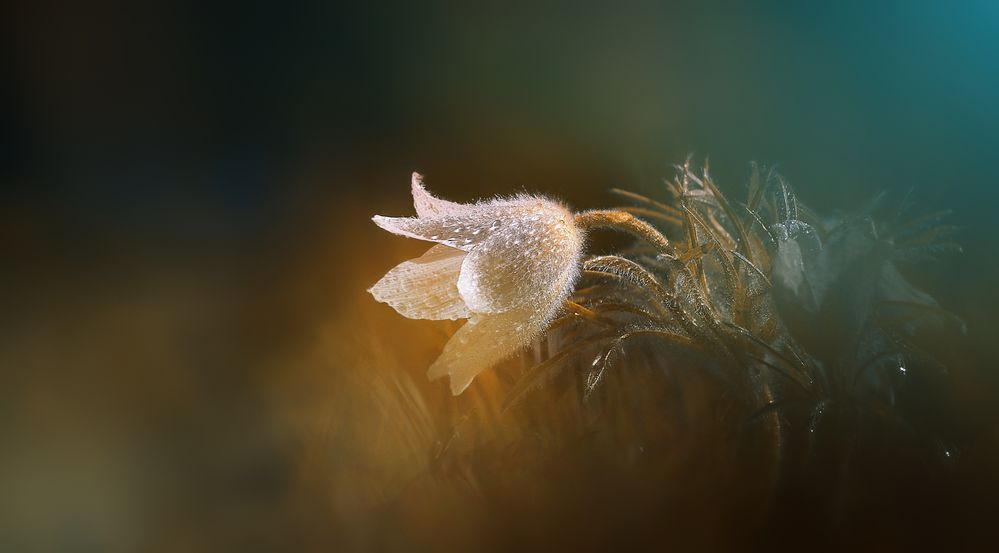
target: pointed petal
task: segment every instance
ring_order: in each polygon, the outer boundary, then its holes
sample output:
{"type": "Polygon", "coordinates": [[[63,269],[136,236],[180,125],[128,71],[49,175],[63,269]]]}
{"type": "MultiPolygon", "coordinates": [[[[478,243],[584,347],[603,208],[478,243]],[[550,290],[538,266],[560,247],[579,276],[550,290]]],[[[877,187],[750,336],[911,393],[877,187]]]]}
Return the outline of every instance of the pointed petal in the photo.
{"type": "Polygon", "coordinates": [[[414,200],[414,204],[418,217],[423,218],[437,218],[447,216],[456,216],[467,212],[473,208],[473,206],[451,202],[434,197],[426,190],[423,184],[423,177],[419,174],[414,172],[412,175],[412,193],[414,200]]]}
{"type": "Polygon", "coordinates": [[[378,215],[374,215],[371,220],[378,226],[394,234],[422,240],[431,240],[430,236],[439,236],[439,232],[443,231],[439,224],[435,225],[429,224],[431,220],[424,220],[414,217],[389,217],[378,215]]]}
{"type": "Polygon", "coordinates": [[[376,214],[372,219],[376,225],[395,234],[422,240],[432,241],[467,251],[473,245],[485,239],[488,235],[487,228],[490,220],[483,225],[479,219],[482,211],[480,206],[473,204],[460,204],[435,198],[426,191],[422,183],[422,177],[417,173],[413,173],[412,190],[417,217],[387,217],[376,214]]]}
{"type": "Polygon", "coordinates": [[[473,212],[459,216],[448,216],[433,218],[409,217],[388,217],[377,215],[372,218],[376,225],[394,234],[400,235],[421,240],[431,241],[462,250],[467,252],[490,237],[490,226],[495,220],[488,217],[480,217],[478,212],[473,212]]]}
{"type": "Polygon", "coordinates": [[[428,376],[432,381],[445,375],[450,375],[450,388],[454,396],[462,393],[479,373],[493,366],[511,355],[525,345],[543,329],[544,321],[539,318],[528,318],[534,313],[533,309],[527,310],[523,309],[494,315],[475,315],[449,340],[440,356],[428,370],[428,376]]]}
{"type": "Polygon", "coordinates": [[[418,258],[404,262],[392,269],[368,291],[379,301],[388,304],[403,316],[413,319],[430,319],[435,320],[467,318],[471,315],[458,293],[457,280],[461,265],[466,253],[460,250],[441,245],[436,245],[418,258]]]}

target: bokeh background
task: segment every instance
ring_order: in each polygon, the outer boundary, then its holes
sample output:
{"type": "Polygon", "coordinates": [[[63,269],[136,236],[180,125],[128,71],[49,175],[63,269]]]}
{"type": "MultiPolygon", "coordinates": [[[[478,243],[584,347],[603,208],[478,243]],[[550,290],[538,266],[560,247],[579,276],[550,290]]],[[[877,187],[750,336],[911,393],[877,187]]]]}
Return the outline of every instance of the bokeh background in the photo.
{"type": "MultiPolygon", "coordinates": [[[[423,248],[375,229],[370,215],[410,213],[409,173],[420,170],[432,191],[457,202],[528,189],[558,196],[577,208],[613,204],[606,188],[619,187],[651,194],[689,152],[710,157],[714,174],[726,192],[741,193],[751,160],[778,165],[805,203],[822,212],[857,206],[880,190],[898,197],[913,187],[917,212],[951,207],[965,250],[910,277],[969,323],[945,411],[968,467],[958,499],[982,508],[993,504],[999,454],[997,350],[999,202],[999,8],[994,2],[867,2],[790,6],[767,2],[665,2],[611,10],[595,3],[474,6],[468,3],[206,2],[39,2],[8,7],[1,19],[4,85],[0,87],[0,291],[0,548],[7,550],[273,550],[369,548],[371,533],[397,532],[379,525],[378,504],[413,463],[383,421],[391,417],[365,394],[371,374],[422,373],[452,329],[399,318],[364,292],[385,270],[423,248]]],[[[443,523],[414,521],[407,533],[430,543],[451,530],[443,523]]],[[[443,383],[418,383],[437,394],[443,383]]],[[[389,545],[407,551],[406,537],[389,545]]]]}

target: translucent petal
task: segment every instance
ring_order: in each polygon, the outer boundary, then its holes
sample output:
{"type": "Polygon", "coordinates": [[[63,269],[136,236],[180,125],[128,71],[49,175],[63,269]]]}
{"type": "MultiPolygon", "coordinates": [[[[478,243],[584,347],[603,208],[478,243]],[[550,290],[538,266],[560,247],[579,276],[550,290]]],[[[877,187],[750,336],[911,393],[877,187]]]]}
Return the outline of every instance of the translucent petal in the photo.
{"type": "Polygon", "coordinates": [[[423,218],[434,218],[446,216],[453,216],[460,215],[472,208],[472,206],[451,202],[434,197],[424,188],[422,176],[414,172],[412,175],[412,193],[415,207],[418,217],[423,218]]]}
{"type": "Polygon", "coordinates": [[[435,320],[468,318],[470,314],[458,292],[457,281],[461,265],[466,253],[460,250],[441,245],[435,245],[422,256],[402,263],[391,270],[369,290],[376,300],[388,304],[403,316],[414,319],[431,319],[435,320]]]}
{"type": "Polygon", "coordinates": [[[431,366],[428,371],[428,376],[432,381],[445,375],[450,375],[450,389],[454,395],[458,395],[466,389],[475,376],[513,354],[526,344],[542,329],[546,321],[544,315],[538,316],[533,309],[523,309],[494,315],[473,315],[471,319],[455,333],[445,346],[441,355],[431,366]]]}
{"type": "Polygon", "coordinates": [[[395,234],[417,239],[435,242],[465,251],[469,251],[478,244],[486,240],[490,234],[490,226],[493,222],[492,218],[482,217],[480,209],[472,212],[454,216],[450,215],[441,217],[388,217],[376,215],[372,219],[378,226],[395,234]]]}

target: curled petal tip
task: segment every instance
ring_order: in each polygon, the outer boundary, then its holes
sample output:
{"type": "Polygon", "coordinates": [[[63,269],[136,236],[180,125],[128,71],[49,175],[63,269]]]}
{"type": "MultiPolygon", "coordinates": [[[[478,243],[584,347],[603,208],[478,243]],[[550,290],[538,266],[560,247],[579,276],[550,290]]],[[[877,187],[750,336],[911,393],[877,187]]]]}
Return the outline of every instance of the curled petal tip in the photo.
{"type": "Polygon", "coordinates": [[[430,218],[454,215],[459,215],[469,212],[470,206],[449,201],[438,198],[429,193],[426,189],[423,182],[423,176],[415,172],[412,174],[411,189],[415,208],[419,217],[425,217],[430,218]]]}
{"type": "Polygon", "coordinates": [[[377,226],[394,234],[411,237],[419,239],[424,239],[416,235],[408,231],[413,219],[401,217],[391,217],[376,215],[371,219],[377,226]]]}

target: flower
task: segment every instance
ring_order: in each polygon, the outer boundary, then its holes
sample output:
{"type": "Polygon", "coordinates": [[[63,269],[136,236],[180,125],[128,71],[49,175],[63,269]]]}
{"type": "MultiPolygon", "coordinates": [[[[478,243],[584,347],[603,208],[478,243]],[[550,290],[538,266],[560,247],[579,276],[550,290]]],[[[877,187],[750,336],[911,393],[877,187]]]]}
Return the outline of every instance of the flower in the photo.
{"type": "Polygon", "coordinates": [[[372,217],[378,226],[395,234],[437,243],[419,258],[404,262],[392,269],[369,290],[376,300],[388,304],[405,317],[416,319],[469,319],[446,344],[442,353],[427,371],[431,381],[449,374],[451,393],[458,395],[467,388],[476,375],[514,353],[543,332],[573,289],[578,276],[585,233],[575,224],[573,214],[558,202],[526,194],[468,204],[455,203],[435,198],[426,191],[418,173],[412,175],[412,190],[417,217],[372,217]]]}

